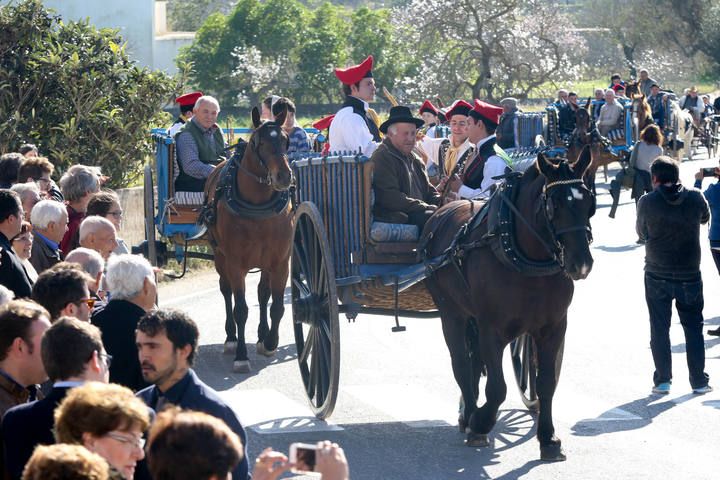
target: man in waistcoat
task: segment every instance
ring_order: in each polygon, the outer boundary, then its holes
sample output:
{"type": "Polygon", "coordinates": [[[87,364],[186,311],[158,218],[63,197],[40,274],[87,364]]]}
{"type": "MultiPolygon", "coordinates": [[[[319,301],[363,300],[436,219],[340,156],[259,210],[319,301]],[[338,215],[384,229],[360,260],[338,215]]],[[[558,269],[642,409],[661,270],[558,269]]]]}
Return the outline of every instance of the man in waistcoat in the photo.
{"type": "Polygon", "coordinates": [[[180,116],[176,119],[174,123],[168,130],[168,135],[174,137],[181,127],[191,119],[193,115],[193,110],[198,99],[203,96],[203,92],[198,91],[189,93],[176,98],[175,102],[180,106],[180,116]]]}
{"type": "Polygon", "coordinates": [[[335,69],[335,75],[341,82],[345,100],[341,108],[336,114],[330,126],[329,133],[331,151],[361,152],[365,155],[370,156],[381,142],[380,132],[376,123],[368,116],[369,102],[374,101],[376,89],[372,74],[373,58],[371,54],[361,64],[343,69],[335,69]]]}
{"type": "Polygon", "coordinates": [[[504,174],[509,165],[495,152],[496,138],[495,133],[504,109],[475,99],[473,109],[469,112],[468,133],[470,142],[476,145],[475,150],[475,157],[466,165],[462,175],[449,180],[450,189],[459,197],[467,199],[480,198],[488,198],[493,190],[493,186],[499,181],[492,178],[504,174]]]}
{"type": "Polygon", "coordinates": [[[689,90],[687,94],[680,99],[679,104],[680,108],[689,111],[693,117],[693,121],[696,127],[699,127],[702,114],[705,108],[702,100],[698,95],[698,90],[696,86],[692,86],[689,90]]]}
{"type": "MultiPolygon", "coordinates": [[[[496,132],[497,142],[502,148],[518,148],[518,115],[517,98],[508,97],[501,100],[500,105],[504,109],[496,132]]],[[[569,102],[564,109],[570,109],[569,102]]],[[[571,98],[572,93],[570,93],[567,99],[571,98]]]]}
{"type": "Polygon", "coordinates": [[[217,164],[224,160],[225,150],[225,143],[220,129],[216,122],[220,109],[218,101],[210,96],[202,96],[196,102],[192,118],[180,128],[175,137],[177,164],[178,168],[175,179],[175,191],[196,192],[202,192],[207,178],[214,169],[217,164]]]}
{"type": "Polygon", "coordinates": [[[446,114],[451,132],[447,138],[426,139],[423,143],[422,148],[428,155],[427,170],[431,180],[435,183],[453,174],[456,169],[459,164],[458,171],[473,154],[473,145],[468,139],[467,127],[468,123],[468,115],[473,106],[463,100],[457,100],[447,109],[446,114]]]}
{"type": "Polygon", "coordinates": [[[663,95],[658,84],[653,82],[650,89],[650,94],[647,98],[647,101],[651,108],[653,119],[658,126],[662,129],[664,128],[665,113],[663,103],[663,95]]]}

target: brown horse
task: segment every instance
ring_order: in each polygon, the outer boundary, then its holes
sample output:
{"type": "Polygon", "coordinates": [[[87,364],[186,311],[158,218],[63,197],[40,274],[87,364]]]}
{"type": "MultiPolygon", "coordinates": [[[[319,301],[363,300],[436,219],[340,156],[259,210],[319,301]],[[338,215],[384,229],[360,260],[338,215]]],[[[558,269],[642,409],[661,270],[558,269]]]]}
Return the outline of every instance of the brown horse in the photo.
{"type": "Polygon", "coordinates": [[[640,93],[632,96],[632,104],[631,111],[637,119],[637,124],[633,122],[634,132],[634,141],[639,141],[640,133],[648,126],[655,123],[652,114],[652,108],[649,103],[648,103],[644,94],[640,93]]]}
{"type": "Polygon", "coordinates": [[[560,441],[555,435],[552,419],[552,401],[559,374],[559,356],[563,347],[567,321],[567,311],[573,296],[574,280],[583,279],[591,272],[593,261],[589,248],[589,219],[594,212],[594,198],[583,182],[582,177],[591,160],[589,149],[585,148],[579,159],[573,165],[564,159],[553,165],[542,153],[536,161],[536,168],[530,168],[515,181],[511,192],[508,181],[489,201],[488,215],[482,222],[466,224],[480,208],[480,203],[468,201],[454,202],[440,208],[424,227],[425,254],[431,258],[448,258],[452,264],[436,268],[425,282],[440,312],[444,337],[450,353],[454,376],[462,393],[463,406],[459,425],[466,430],[468,446],[489,446],[488,434],[495,424],[499,407],[507,395],[502,368],[503,349],[512,340],[525,333],[531,335],[537,346],[537,391],[539,399],[539,415],[537,435],[543,460],[565,460],[560,441]],[[487,370],[486,403],[478,408],[478,382],[483,363],[487,370]],[[506,216],[494,215],[504,209],[506,216]]]}
{"type": "Polygon", "coordinates": [[[610,145],[610,141],[601,135],[595,125],[592,116],[590,108],[592,98],[588,98],[586,105],[582,108],[575,109],[575,128],[568,141],[566,156],[570,162],[576,161],[579,157],[585,146],[589,146],[592,160],[585,173],[586,184],[595,192],[595,178],[598,168],[607,166],[608,164],[618,160],[618,158],[606,151],[605,147],[610,145]]]}
{"type": "Polygon", "coordinates": [[[288,137],[282,130],[283,118],[261,124],[258,110],[254,107],[252,114],[254,130],[240,160],[234,159],[228,162],[239,162],[234,177],[223,182],[222,173],[225,163],[218,166],[208,179],[205,191],[208,204],[217,206],[213,221],[209,222],[208,229],[214,252],[215,267],[220,277],[219,283],[226,307],[226,332],[225,351],[235,348],[234,372],[249,372],[250,368],[245,341],[245,325],[248,315],[248,308],[245,299],[245,278],[250,269],[259,268],[262,272],[258,290],[258,299],[260,307],[260,321],[258,332],[257,352],[269,356],[275,353],[279,339],[278,328],[284,312],[283,298],[289,270],[293,224],[293,213],[290,203],[286,201],[292,175],[287,156],[288,137]],[[268,326],[267,315],[268,300],[272,295],[272,305],[270,309],[271,327],[268,326]],[[234,310],[232,304],[232,295],[235,299],[234,310]]]}

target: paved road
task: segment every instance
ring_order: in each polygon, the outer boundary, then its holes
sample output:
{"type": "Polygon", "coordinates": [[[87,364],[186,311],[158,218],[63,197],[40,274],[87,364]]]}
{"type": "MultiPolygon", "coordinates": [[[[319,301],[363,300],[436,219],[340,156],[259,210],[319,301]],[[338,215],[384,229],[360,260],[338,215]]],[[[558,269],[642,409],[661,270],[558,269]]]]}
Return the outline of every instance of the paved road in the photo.
{"type": "MultiPolygon", "coordinates": [[[[676,317],[671,328],[675,381],[669,397],[650,395],[653,368],[649,347],[649,331],[642,281],[643,248],[635,243],[634,223],[635,209],[628,192],[623,192],[616,220],[607,218],[610,200],[601,173],[598,177],[598,210],[593,222],[595,240],[591,248],[596,262],[589,278],[578,283],[570,313],[562,375],[554,403],[555,426],[569,460],[553,464],[540,463],[533,418],[522,406],[506,356],[507,399],[501,409],[491,448],[467,448],[455,425],[458,395],[438,320],[403,320],[408,332],[391,334],[392,318],[362,315],[352,324],[341,318],[341,388],[335,412],[328,422],[317,421],[307,407],[297,366],[288,305],[282,326],[279,353],[273,360],[255,355],[257,319],[255,288],[259,275],[250,276],[248,302],[253,310],[246,329],[253,372],[245,375],[231,373],[232,357],[222,353],[224,313],[215,272],[205,272],[160,288],[160,305],[186,309],[201,326],[201,346],[196,368],[202,378],[222,393],[236,409],[249,433],[249,453],[251,460],[267,445],[286,452],[290,442],[332,439],[345,447],[354,480],[377,479],[646,479],[665,478],[703,480],[718,479],[720,468],[720,338],[706,337],[707,370],[717,391],[703,396],[692,395],[687,379],[682,330],[676,317]]],[[[720,281],[703,238],[703,273],[705,281],[706,325],[720,325],[720,281]]],[[[683,163],[682,182],[692,186],[694,170],[712,164],[706,160],[683,163]]]]}

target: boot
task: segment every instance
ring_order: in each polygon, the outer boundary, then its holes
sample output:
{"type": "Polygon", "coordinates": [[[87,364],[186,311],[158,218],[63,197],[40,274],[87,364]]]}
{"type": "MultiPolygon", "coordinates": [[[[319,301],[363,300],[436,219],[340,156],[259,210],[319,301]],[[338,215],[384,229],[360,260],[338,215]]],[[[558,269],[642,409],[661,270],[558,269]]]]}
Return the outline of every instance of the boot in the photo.
{"type": "Polygon", "coordinates": [[[610,218],[615,218],[616,211],[619,205],[620,187],[617,180],[612,180],[610,186],[610,194],[613,200],[609,215],[610,218]]]}

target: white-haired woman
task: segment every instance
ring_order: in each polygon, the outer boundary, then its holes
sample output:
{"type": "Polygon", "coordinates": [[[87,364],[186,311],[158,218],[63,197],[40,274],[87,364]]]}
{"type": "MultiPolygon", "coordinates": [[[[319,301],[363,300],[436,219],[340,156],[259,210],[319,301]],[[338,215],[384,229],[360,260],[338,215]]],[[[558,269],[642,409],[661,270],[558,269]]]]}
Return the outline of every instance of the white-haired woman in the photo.
{"type": "Polygon", "coordinates": [[[114,357],[110,369],[110,381],[126,386],[136,391],[146,386],[142,376],[135,340],[135,332],[138,321],[146,312],[154,308],[157,292],[153,269],[149,262],[143,256],[125,254],[114,255],[109,259],[105,278],[108,290],[109,301],[104,307],[93,312],[92,322],[101,329],[103,342],[108,353],[114,357]]]}

